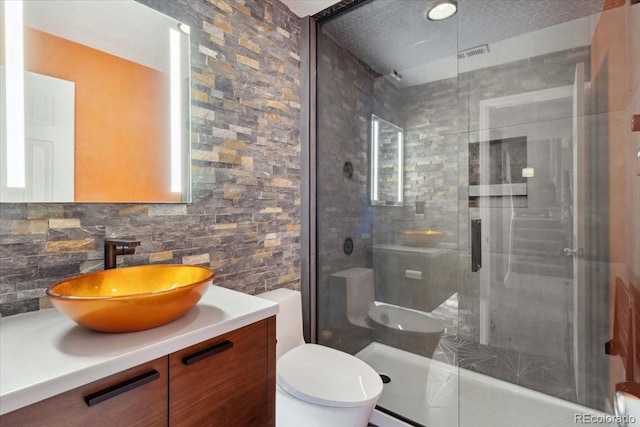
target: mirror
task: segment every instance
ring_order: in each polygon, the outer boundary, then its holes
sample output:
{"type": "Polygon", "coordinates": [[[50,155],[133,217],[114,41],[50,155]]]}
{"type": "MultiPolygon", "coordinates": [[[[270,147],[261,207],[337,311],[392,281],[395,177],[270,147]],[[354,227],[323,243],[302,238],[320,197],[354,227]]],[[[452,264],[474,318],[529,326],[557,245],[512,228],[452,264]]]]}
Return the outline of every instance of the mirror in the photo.
{"type": "Polygon", "coordinates": [[[190,202],[190,41],[188,27],[133,0],[73,1],[28,0],[0,3],[2,46],[0,61],[1,106],[0,176],[0,202],[190,202]]]}
{"type": "Polygon", "coordinates": [[[371,205],[403,206],[403,141],[404,133],[403,129],[372,114],[371,125],[371,205]]]}

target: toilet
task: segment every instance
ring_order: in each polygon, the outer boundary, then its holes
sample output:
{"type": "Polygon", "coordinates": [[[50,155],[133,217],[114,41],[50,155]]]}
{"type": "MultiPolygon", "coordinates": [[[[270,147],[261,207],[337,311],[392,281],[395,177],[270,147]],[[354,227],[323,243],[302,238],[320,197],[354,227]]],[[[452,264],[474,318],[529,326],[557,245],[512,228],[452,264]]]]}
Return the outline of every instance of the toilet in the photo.
{"type": "Polygon", "coordinates": [[[277,339],[276,354],[276,427],[286,427],[367,426],[370,416],[382,391],[382,380],[376,371],[364,362],[352,355],[331,348],[304,342],[302,331],[302,309],[300,292],[287,289],[276,289],[257,296],[279,303],[279,311],[276,320],[276,335],[277,339]]]}
{"type": "Polygon", "coordinates": [[[382,343],[409,351],[431,358],[435,351],[445,327],[441,321],[430,316],[424,312],[384,303],[377,302],[370,307],[368,315],[368,321],[377,330],[376,340],[382,343]]]}
{"type": "Polygon", "coordinates": [[[376,301],[374,295],[374,271],[369,268],[356,267],[332,274],[330,279],[331,293],[338,296],[331,308],[334,322],[343,322],[345,318],[352,325],[358,327],[366,327],[374,329],[375,333],[374,337],[376,341],[423,355],[428,357],[432,356],[445,329],[444,323],[425,312],[376,301]]]}

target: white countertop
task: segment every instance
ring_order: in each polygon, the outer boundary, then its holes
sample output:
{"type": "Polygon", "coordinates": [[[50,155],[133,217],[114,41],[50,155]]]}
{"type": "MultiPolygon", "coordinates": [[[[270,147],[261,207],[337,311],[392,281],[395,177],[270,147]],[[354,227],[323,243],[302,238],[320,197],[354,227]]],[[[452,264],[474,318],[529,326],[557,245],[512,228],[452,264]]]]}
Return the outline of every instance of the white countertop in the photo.
{"type": "Polygon", "coordinates": [[[120,334],[107,334],[92,331],[78,325],[54,309],[49,309],[12,316],[0,319],[0,415],[4,414],[28,405],[196,344],[277,314],[279,306],[274,302],[217,286],[211,286],[196,306],[180,319],[160,327],[139,332],[120,334]]]}

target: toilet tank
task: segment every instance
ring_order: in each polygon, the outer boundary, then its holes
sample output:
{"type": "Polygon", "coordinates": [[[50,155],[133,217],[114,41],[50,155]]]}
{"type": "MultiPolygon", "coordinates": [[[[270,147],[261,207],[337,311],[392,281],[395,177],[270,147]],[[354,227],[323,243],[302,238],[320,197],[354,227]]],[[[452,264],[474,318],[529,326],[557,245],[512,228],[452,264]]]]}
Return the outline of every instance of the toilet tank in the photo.
{"type": "Polygon", "coordinates": [[[256,295],[259,297],[279,303],[279,312],[276,316],[276,336],[277,340],[276,353],[277,360],[282,355],[294,348],[305,343],[303,336],[302,310],[301,293],[290,289],[282,288],[256,295]]]}
{"type": "Polygon", "coordinates": [[[369,308],[374,301],[374,273],[371,268],[356,267],[334,273],[330,277],[330,284],[332,296],[337,297],[334,301],[331,301],[331,309],[333,318],[340,319],[347,317],[351,323],[357,324],[367,317],[369,308]]]}

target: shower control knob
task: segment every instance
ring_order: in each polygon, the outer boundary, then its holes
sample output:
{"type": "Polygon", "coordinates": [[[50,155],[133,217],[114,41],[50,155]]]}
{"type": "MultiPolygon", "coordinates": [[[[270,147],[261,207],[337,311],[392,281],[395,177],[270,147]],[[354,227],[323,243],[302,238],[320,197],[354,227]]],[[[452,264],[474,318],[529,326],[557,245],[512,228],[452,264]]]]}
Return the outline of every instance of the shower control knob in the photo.
{"type": "Polygon", "coordinates": [[[352,239],[348,237],[348,238],[345,239],[343,243],[343,251],[346,255],[350,255],[353,252],[354,248],[354,243],[352,239]]]}

